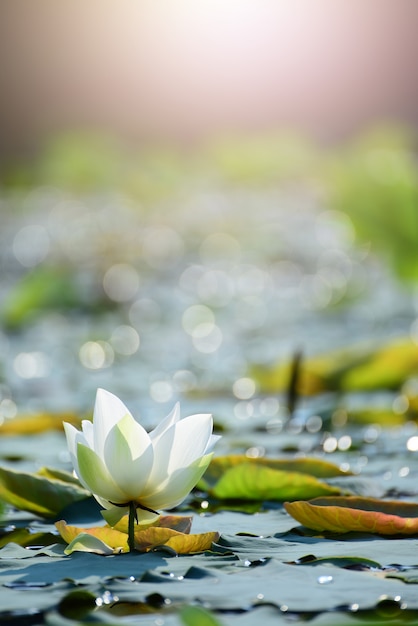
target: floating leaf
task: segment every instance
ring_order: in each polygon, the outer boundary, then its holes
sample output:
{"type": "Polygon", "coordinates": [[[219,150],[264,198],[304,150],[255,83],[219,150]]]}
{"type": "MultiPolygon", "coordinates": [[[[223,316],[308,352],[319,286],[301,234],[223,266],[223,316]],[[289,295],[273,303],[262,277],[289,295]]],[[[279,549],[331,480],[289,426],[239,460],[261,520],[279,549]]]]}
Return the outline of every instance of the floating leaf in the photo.
{"type": "MultiPolygon", "coordinates": [[[[169,528],[185,534],[190,533],[192,522],[192,516],[183,516],[167,515],[165,516],[161,516],[152,522],[139,522],[138,527],[144,529],[157,526],[163,528],[169,528]]],[[[122,532],[128,533],[128,526],[129,516],[125,515],[113,528],[122,532]]]]}
{"type": "Polygon", "coordinates": [[[113,548],[97,537],[88,533],[80,533],[70,542],[64,552],[64,553],[68,555],[74,552],[86,552],[95,553],[100,555],[109,556],[113,554],[119,554],[128,550],[121,547],[117,548],[113,548]]]}
{"type": "Polygon", "coordinates": [[[76,485],[81,488],[81,484],[78,479],[73,473],[62,470],[55,468],[46,467],[42,467],[37,471],[36,475],[41,476],[45,478],[54,480],[58,480],[62,482],[76,485]]]}
{"type": "Polygon", "coordinates": [[[76,426],[80,424],[81,420],[80,416],[70,413],[59,413],[55,414],[43,413],[32,415],[21,415],[12,419],[6,420],[0,425],[0,435],[27,435],[34,434],[50,430],[63,431],[62,422],[66,421],[76,426]]]}
{"type": "Polygon", "coordinates": [[[342,389],[347,391],[362,390],[371,390],[380,388],[397,389],[403,384],[405,380],[415,374],[418,370],[418,352],[416,344],[410,340],[401,340],[382,347],[374,351],[364,363],[360,363],[346,372],[342,379],[341,384],[342,389]]]}
{"type": "Polygon", "coordinates": [[[210,550],[212,543],[216,542],[219,538],[219,532],[208,532],[200,534],[186,534],[178,532],[169,528],[152,527],[145,530],[140,530],[135,532],[135,539],[136,549],[143,551],[148,551],[163,546],[167,546],[173,549],[177,554],[192,554],[210,550]]]}
{"type": "Polygon", "coordinates": [[[288,502],[284,505],[288,513],[304,526],[320,532],[325,531],[340,533],[346,533],[352,531],[372,533],[383,535],[409,535],[418,534],[418,504],[400,501],[385,501],[377,499],[357,497],[331,497],[317,498],[308,502],[288,502]]]}
{"type": "MultiPolygon", "coordinates": [[[[107,556],[117,553],[118,552],[99,539],[89,534],[84,533],[80,533],[75,539],[68,544],[64,551],[67,556],[75,552],[87,552],[107,556]]],[[[124,552],[121,549],[119,553],[124,552]]]]}
{"type": "MultiPolygon", "coordinates": [[[[145,552],[164,546],[169,547],[179,554],[190,554],[202,552],[210,549],[213,543],[219,539],[219,532],[208,532],[200,534],[185,534],[169,528],[154,526],[146,529],[135,528],[135,546],[138,551],[145,552]]],[[[128,534],[107,526],[88,528],[80,528],[68,525],[62,520],[56,523],[56,527],[62,537],[69,545],[66,549],[72,551],[79,550],[96,552],[101,554],[128,552],[128,534]],[[97,540],[92,540],[91,536],[97,540]]]]}
{"type": "Polygon", "coordinates": [[[47,477],[42,475],[16,471],[0,467],[0,499],[17,508],[45,517],[54,517],[67,506],[90,496],[89,492],[74,482],[67,482],[61,479],[47,477]]]}
{"type": "Polygon", "coordinates": [[[108,526],[88,528],[79,528],[71,525],[67,525],[65,521],[59,520],[55,525],[63,539],[69,544],[65,552],[68,554],[76,550],[83,551],[96,552],[100,554],[111,554],[115,552],[119,553],[128,551],[128,538],[127,534],[113,529],[108,526]]]}
{"type": "MultiPolygon", "coordinates": [[[[368,345],[360,345],[307,359],[301,363],[297,392],[302,395],[312,395],[327,391],[337,390],[350,391],[367,391],[379,389],[397,389],[409,378],[418,372],[418,351],[415,343],[408,339],[394,342],[382,347],[372,348],[368,345]]],[[[270,368],[258,366],[253,367],[251,373],[261,391],[267,393],[275,393],[286,390],[289,384],[292,366],[292,362],[284,362],[270,368]]]]}
{"type": "Polygon", "coordinates": [[[57,539],[56,535],[49,532],[35,532],[31,529],[23,528],[18,528],[6,533],[0,537],[0,548],[9,543],[13,543],[22,546],[48,546],[57,543],[57,539]]]}
{"type": "Polygon", "coordinates": [[[218,499],[271,500],[283,501],[288,500],[309,499],[321,495],[339,494],[341,490],[306,474],[277,470],[270,467],[252,463],[242,463],[227,470],[208,492],[218,499]]]}
{"type": "Polygon", "coordinates": [[[305,474],[319,478],[326,478],[340,476],[350,474],[348,472],[341,470],[339,466],[330,462],[319,459],[311,458],[289,459],[279,459],[263,457],[255,458],[251,458],[244,455],[227,455],[223,456],[215,457],[211,462],[203,477],[199,483],[199,487],[203,489],[209,489],[214,486],[225,473],[228,470],[244,464],[254,466],[265,467],[286,472],[295,472],[305,474]]]}
{"type": "Polygon", "coordinates": [[[362,409],[350,409],[348,412],[348,421],[352,424],[378,424],[383,427],[399,426],[405,423],[405,413],[395,413],[393,409],[377,408],[364,408],[362,409]]]}

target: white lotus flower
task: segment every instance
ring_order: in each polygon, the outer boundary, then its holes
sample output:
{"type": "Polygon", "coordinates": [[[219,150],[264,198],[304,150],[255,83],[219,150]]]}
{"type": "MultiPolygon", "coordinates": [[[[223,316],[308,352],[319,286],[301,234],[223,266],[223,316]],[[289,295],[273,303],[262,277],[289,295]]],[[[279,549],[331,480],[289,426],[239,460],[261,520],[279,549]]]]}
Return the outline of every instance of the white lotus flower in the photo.
{"type": "Polygon", "coordinates": [[[137,507],[141,520],[148,520],[157,515],[159,510],[173,508],[182,502],[204,473],[213,455],[212,450],[219,437],[212,434],[213,423],[211,414],[195,414],[180,420],[179,403],[175,406],[172,412],[149,434],[134,418],[119,398],[103,389],[98,389],[92,422],[84,420],[81,432],[68,423],[63,423],[74,470],[80,481],[104,508],[103,515],[112,526],[128,511],[131,503],[137,507]]]}

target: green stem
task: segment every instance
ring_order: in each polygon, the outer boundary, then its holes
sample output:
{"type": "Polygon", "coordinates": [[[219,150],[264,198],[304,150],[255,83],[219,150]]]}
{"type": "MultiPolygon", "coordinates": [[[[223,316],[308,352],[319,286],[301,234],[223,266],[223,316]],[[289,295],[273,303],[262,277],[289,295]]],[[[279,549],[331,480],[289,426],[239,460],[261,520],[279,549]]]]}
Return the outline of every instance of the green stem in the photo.
{"type": "Polygon", "coordinates": [[[129,551],[134,551],[135,547],[134,525],[136,518],[136,505],[132,500],[129,504],[129,510],[128,533],[128,541],[129,551]]]}

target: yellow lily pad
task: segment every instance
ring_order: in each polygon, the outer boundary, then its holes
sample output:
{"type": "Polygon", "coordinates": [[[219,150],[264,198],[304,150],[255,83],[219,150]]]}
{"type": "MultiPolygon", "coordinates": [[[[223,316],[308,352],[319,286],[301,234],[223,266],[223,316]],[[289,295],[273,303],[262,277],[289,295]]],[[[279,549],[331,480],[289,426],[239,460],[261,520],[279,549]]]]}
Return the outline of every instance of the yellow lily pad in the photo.
{"type": "MultiPolygon", "coordinates": [[[[155,520],[151,522],[143,521],[142,523],[140,520],[138,526],[143,530],[147,528],[158,526],[164,528],[170,528],[179,532],[186,534],[190,533],[192,522],[192,516],[187,516],[166,515],[164,516],[160,516],[155,520]]],[[[125,515],[118,523],[113,526],[113,528],[122,532],[128,533],[128,526],[129,516],[125,515]]]]}
{"type": "Polygon", "coordinates": [[[20,415],[12,419],[5,420],[0,426],[0,435],[28,435],[35,434],[50,430],[63,431],[63,421],[68,422],[76,426],[80,424],[82,419],[80,416],[70,413],[40,413],[32,415],[20,415]]]}
{"type": "Polygon", "coordinates": [[[65,554],[69,555],[77,551],[94,553],[105,556],[109,556],[113,554],[119,554],[127,551],[121,547],[119,548],[113,548],[97,537],[91,534],[85,533],[81,533],[72,540],[64,551],[65,554]]]}
{"type": "Polygon", "coordinates": [[[348,422],[355,424],[378,424],[383,427],[389,427],[398,426],[405,423],[405,413],[395,413],[393,409],[375,408],[369,408],[365,409],[352,409],[348,411],[348,422]]]}
{"type": "Polygon", "coordinates": [[[372,533],[383,535],[411,535],[418,534],[418,504],[400,501],[386,501],[370,498],[350,496],[351,497],[329,497],[317,498],[307,502],[300,501],[294,502],[286,502],[284,506],[288,513],[304,526],[320,532],[325,531],[337,533],[346,533],[352,531],[372,533]]]}
{"type": "MultiPolygon", "coordinates": [[[[297,392],[301,395],[314,395],[322,392],[335,390],[352,391],[367,391],[379,389],[399,389],[404,381],[418,372],[418,353],[416,344],[409,339],[400,339],[385,346],[375,348],[368,345],[360,345],[302,360],[298,379],[297,392]]],[[[292,362],[283,362],[271,367],[253,366],[250,373],[255,380],[260,391],[266,393],[275,393],[288,390],[292,369],[292,362]]]]}
{"type": "Polygon", "coordinates": [[[141,551],[149,551],[158,547],[165,546],[172,548],[177,554],[192,554],[210,550],[213,543],[219,539],[219,532],[209,532],[198,534],[184,534],[169,528],[156,527],[152,527],[144,530],[135,531],[135,548],[141,551]]]}
{"type": "MultiPolygon", "coordinates": [[[[210,549],[212,545],[219,537],[219,532],[210,532],[199,534],[185,534],[167,527],[153,526],[145,529],[135,528],[135,549],[141,552],[146,552],[162,546],[167,546],[179,554],[190,554],[202,552],[210,549]]],[[[69,545],[67,549],[71,552],[77,550],[91,551],[100,554],[110,554],[128,551],[128,534],[107,526],[87,528],[81,528],[68,525],[62,520],[55,524],[61,536],[69,545]]]]}
{"type": "MultiPolygon", "coordinates": [[[[113,551],[122,552],[128,552],[128,536],[127,534],[111,528],[107,525],[102,527],[83,528],[67,525],[64,520],[59,520],[55,525],[64,541],[71,545],[70,551],[76,550],[74,542],[81,535],[86,535],[91,536],[100,541],[113,551]]],[[[98,547],[98,542],[93,542],[89,545],[98,547]]],[[[90,551],[96,552],[97,550],[92,548],[90,551]]]]}

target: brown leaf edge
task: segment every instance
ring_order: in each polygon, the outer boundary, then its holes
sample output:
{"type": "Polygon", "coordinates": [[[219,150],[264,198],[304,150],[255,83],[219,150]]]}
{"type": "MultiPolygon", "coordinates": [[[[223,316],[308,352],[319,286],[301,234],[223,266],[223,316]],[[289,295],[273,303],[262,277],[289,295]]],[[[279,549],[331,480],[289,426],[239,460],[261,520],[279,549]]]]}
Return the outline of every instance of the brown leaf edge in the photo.
{"type": "Polygon", "coordinates": [[[325,531],[337,533],[358,532],[364,532],[382,535],[411,535],[418,534],[418,504],[400,501],[388,501],[371,498],[351,496],[331,497],[318,497],[308,501],[297,501],[284,503],[285,509],[293,518],[306,527],[320,532],[325,531]]]}

